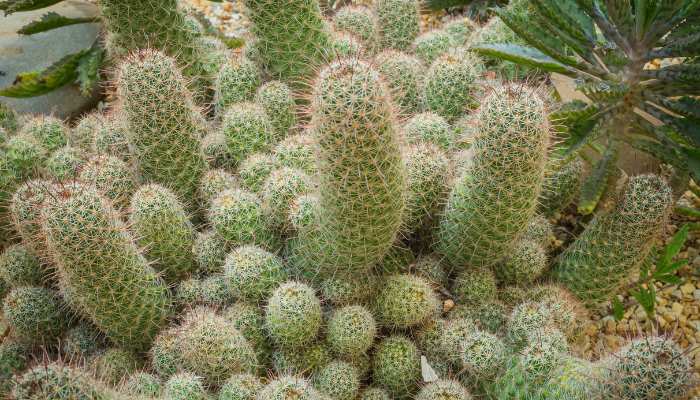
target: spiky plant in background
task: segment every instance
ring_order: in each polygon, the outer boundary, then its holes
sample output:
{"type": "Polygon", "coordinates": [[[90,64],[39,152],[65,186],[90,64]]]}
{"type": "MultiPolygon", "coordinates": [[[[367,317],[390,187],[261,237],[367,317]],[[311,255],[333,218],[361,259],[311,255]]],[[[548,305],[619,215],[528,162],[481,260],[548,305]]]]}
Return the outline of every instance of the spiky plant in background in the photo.
{"type": "Polygon", "coordinates": [[[374,11],[377,18],[377,22],[379,38],[379,43],[382,48],[389,48],[402,51],[408,49],[418,35],[420,30],[419,3],[414,0],[380,0],[375,2],[374,7],[374,11]]]}

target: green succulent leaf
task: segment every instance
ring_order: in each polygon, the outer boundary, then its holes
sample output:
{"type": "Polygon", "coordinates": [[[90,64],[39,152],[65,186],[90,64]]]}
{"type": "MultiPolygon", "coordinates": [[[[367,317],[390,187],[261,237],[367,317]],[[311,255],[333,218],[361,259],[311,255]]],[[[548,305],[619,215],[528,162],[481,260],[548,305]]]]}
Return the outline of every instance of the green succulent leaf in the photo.
{"type": "Polygon", "coordinates": [[[453,7],[465,6],[475,2],[475,0],[428,0],[424,3],[428,9],[436,11],[453,7]]]}
{"type": "Polygon", "coordinates": [[[672,261],[679,253],[688,239],[689,230],[687,225],[685,225],[678,230],[669,243],[664,249],[661,256],[659,263],[662,266],[671,265],[672,261]]]}
{"type": "Polygon", "coordinates": [[[83,57],[89,50],[84,50],[66,56],[42,71],[36,71],[21,73],[16,77],[14,83],[10,86],[0,90],[0,96],[18,98],[23,98],[39,96],[50,92],[58,88],[75,81],[78,76],[78,67],[83,57]]]}
{"type": "Polygon", "coordinates": [[[91,92],[99,80],[100,76],[99,74],[104,60],[104,50],[98,46],[93,46],[93,48],[81,58],[77,68],[78,75],[76,79],[80,86],[81,91],[84,96],[88,96],[91,92]]]}
{"type": "Polygon", "coordinates": [[[67,26],[78,24],[96,22],[97,18],[71,18],[60,15],[55,12],[49,12],[41,17],[41,19],[30,23],[18,30],[18,34],[31,35],[67,26]]]}
{"type": "Polygon", "coordinates": [[[653,285],[650,285],[649,288],[640,287],[639,289],[631,292],[631,293],[641,306],[649,317],[653,317],[655,312],[656,297],[656,293],[653,285]]]}
{"type": "Polygon", "coordinates": [[[571,76],[572,74],[569,68],[536,49],[513,44],[485,44],[470,48],[474,51],[485,56],[500,58],[520,64],[544,70],[550,72],[555,72],[571,76]]]}
{"type": "Polygon", "coordinates": [[[8,15],[16,12],[20,12],[31,11],[40,9],[48,7],[61,2],[62,0],[0,0],[0,11],[3,11],[5,15],[8,15]]]}
{"type": "Polygon", "coordinates": [[[610,177],[614,175],[617,169],[616,164],[618,156],[618,149],[614,144],[607,147],[603,157],[597,161],[591,173],[584,182],[581,189],[578,205],[578,210],[581,214],[586,215],[591,214],[596,208],[599,202],[606,190],[609,184],[610,177]]]}
{"type": "Polygon", "coordinates": [[[621,301],[616,297],[615,296],[612,300],[612,307],[613,315],[616,321],[621,321],[624,317],[625,308],[621,301]]]}

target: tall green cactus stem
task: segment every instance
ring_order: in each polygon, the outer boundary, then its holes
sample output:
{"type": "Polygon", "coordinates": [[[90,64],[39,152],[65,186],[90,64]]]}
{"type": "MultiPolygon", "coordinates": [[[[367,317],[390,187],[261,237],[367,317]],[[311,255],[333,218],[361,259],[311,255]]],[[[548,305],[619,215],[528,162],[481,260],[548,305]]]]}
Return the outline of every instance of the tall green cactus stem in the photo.
{"type": "Polygon", "coordinates": [[[614,209],[607,213],[597,216],[580,236],[558,258],[553,271],[553,277],[562,283],[589,306],[607,300],[620,289],[629,273],[643,261],[649,253],[656,237],[661,233],[673,200],[671,190],[663,178],[653,175],[640,175],[630,179],[623,194],[614,209]]]}
{"type": "Polygon", "coordinates": [[[321,72],[315,84],[312,106],[312,129],[316,136],[320,207],[317,225],[300,233],[302,244],[299,249],[305,258],[313,261],[322,274],[332,275],[338,272],[366,272],[382,259],[392,246],[400,228],[405,207],[405,196],[407,185],[406,173],[400,150],[398,133],[389,93],[378,72],[365,62],[354,59],[336,61],[321,72]]]}
{"type": "Polygon", "coordinates": [[[584,165],[583,161],[578,157],[570,161],[552,160],[548,162],[545,176],[545,180],[542,192],[540,196],[538,210],[542,213],[548,216],[553,216],[571,203],[577,195],[580,189],[584,175],[583,173],[584,165]]]}
{"type": "Polygon", "coordinates": [[[326,29],[319,5],[318,0],[245,0],[244,4],[247,9],[247,15],[252,24],[251,30],[257,39],[256,46],[259,58],[265,72],[274,79],[279,79],[297,88],[302,87],[324,60],[327,52],[330,47],[330,32],[326,29]]]}
{"type": "Polygon", "coordinates": [[[40,364],[33,367],[18,378],[13,391],[13,398],[17,400],[60,400],[85,399],[123,400],[124,397],[94,378],[87,372],[81,369],[56,362],[45,364],[40,364]]]}
{"type": "Polygon", "coordinates": [[[255,103],[261,105],[271,122],[272,127],[275,131],[275,137],[280,138],[285,138],[297,121],[296,114],[296,106],[291,89],[285,83],[278,81],[270,81],[261,86],[258,90],[255,96],[255,103]]]}
{"type": "Polygon", "coordinates": [[[371,51],[372,47],[376,46],[377,34],[377,28],[376,19],[371,10],[366,7],[362,6],[349,5],[342,8],[337,11],[333,18],[333,23],[336,30],[347,32],[357,37],[367,49],[371,51]]]}
{"type": "Polygon", "coordinates": [[[261,83],[261,75],[257,66],[251,61],[244,57],[238,57],[227,62],[218,73],[215,83],[215,95],[214,99],[217,115],[223,116],[229,106],[236,103],[247,101],[252,101],[256,91],[261,83]]]}
{"type": "Polygon", "coordinates": [[[119,212],[93,189],[86,187],[79,187],[72,191],[67,188],[53,194],[41,212],[41,226],[50,253],[56,265],[59,278],[67,287],[79,309],[116,343],[126,347],[141,349],[147,347],[169,314],[170,302],[168,290],[156,273],[148,264],[128,232],[119,212]]]}
{"type": "Polygon", "coordinates": [[[473,154],[471,165],[457,181],[451,192],[437,236],[439,250],[456,268],[492,266],[514,248],[520,235],[524,233],[535,211],[543,180],[549,136],[549,125],[544,103],[531,89],[505,86],[496,89],[483,103],[478,114],[479,133],[470,150],[473,154]]]}
{"type": "Polygon", "coordinates": [[[138,238],[138,243],[147,250],[145,252],[148,259],[155,262],[155,268],[163,272],[166,280],[171,283],[180,280],[194,271],[195,267],[194,257],[192,251],[195,238],[194,228],[187,215],[182,204],[178,200],[175,194],[162,186],[154,184],[149,184],[142,187],[132,196],[129,219],[132,230],[138,238]]]}
{"type": "Polygon", "coordinates": [[[379,0],[374,3],[374,11],[377,18],[379,40],[381,48],[390,48],[403,51],[408,50],[420,31],[420,26],[419,3],[417,0],[379,0]]]}
{"type": "Polygon", "coordinates": [[[191,96],[185,85],[185,81],[178,71],[173,60],[161,53],[150,50],[145,50],[134,54],[120,67],[117,82],[118,92],[129,129],[130,141],[134,149],[139,171],[144,180],[159,183],[176,192],[187,205],[194,205],[199,183],[206,168],[206,163],[200,150],[199,140],[202,136],[203,120],[193,103],[191,96]]]}
{"type": "Polygon", "coordinates": [[[419,59],[412,55],[394,50],[386,50],[375,57],[376,67],[383,76],[386,83],[392,93],[393,100],[400,109],[403,114],[411,114],[419,111],[421,104],[421,97],[420,88],[424,73],[426,68],[422,64],[419,59]]]}
{"type": "Polygon", "coordinates": [[[409,339],[403,336],[397,335],[387,337],[378,344],[373,359],[373,367],[372,371],[374,382],[387,390],[393,398],[402,399],[410,397],[414,392],[420,379],[421,369],[421,363],[420,352],[414,343],[409,339]]]}
{"type": "MultiPolygon", "coordinates": [[[[212,78],[211,73],[205,63],[207,59],[205,49],[198,40],[202,33],[189,27],[185,14],[179,9],[177,0],[149,0],[145,1],[131,0],[99,0],[99,4],[102,18],[110,35],[111,44],[107,49],[119,49],[121,54],[146,49],[155,49],[175,58],[179,67],[193,83],[192,87],[196,92],[197,97],[206,98],[212,78]]],[[[121,56],[113,51],[112,57],[121,56]]]]}
{"type": "Polygon", "coordinates": [[[46,256],[45,244],[43,242],[40,233],[40,211],[45,200],[54,186],[50,181],[42,180],[29,180],[20,185],[12,196],[9,209],[10,218],[15,230],[20,236],[25,246],[33,250],[40,258],[46,256]]]}
{"type": "Polygon", "coordinates": [[[438,57],[431,65],[427,73],[423,86],[423,99],[425,107],[451,121],[457,120],[467,109],[473,106],[476,89],[474,83],[483,68],[481,60],[463,48],[453,48],[438,57]]]}
{"type": "Polygon", "coordinates": [[[103,195],[113,201],[115,206],[119,208],[126,208],[130,201],[132,195],[136,189],[137,185],[136,179],[129,165],[121,159],[117,157],[108,155],[98,155],[93,157],[87,162],[78,175],[79,180],[85,183],[93,186],[103,195]]]}

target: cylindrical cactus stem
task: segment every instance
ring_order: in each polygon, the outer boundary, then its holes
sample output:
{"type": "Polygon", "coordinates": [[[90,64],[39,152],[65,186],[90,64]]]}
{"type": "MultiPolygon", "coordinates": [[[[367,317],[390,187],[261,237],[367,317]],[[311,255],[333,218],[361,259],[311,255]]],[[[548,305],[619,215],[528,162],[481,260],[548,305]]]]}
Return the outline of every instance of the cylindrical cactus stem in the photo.
{"type": "Polygon", "coordinates": [[[331,43],[330,33],[327,29],[317,0],[244,0],[247,11],[247,15],[252,23],[251,31],[257,38],[256,47],[258,51],[258,57],[265,72],[275,79],[279,79],[295,87],[303,87],[305,82],[324,60],[331,43]]]}
{"type": "Polygon", "coordinates": [[[663,229],[673,200],[670,188],[663,178],[655,175],[640,175],[630,179],[623,194],[615,208],[606,214],[598,215],[578,238],[559,256],[553,271],[553,277],[561,282],[577,296],[590,306],[608,300],[623,285],[625,277],[646,258],[650,251],[654,240],[663,229]]]}
{"type": "Polygon", "coordinates": [[[377,0],[374,5],[374,9],[377,19],[379,39],[382,48],[392,48],[398,50],[408,50],[420,31],[420,25],[419,2],[416,0],[377,0]]]}
{"type": "Polygon", "coordinates": [[[145,181],[153,181],[169,188],[176,192],[184,202],[191,205],[195,203],[199,183],[206,168],[206,162],[200,148],[200,140],[203,130],[203,119],[194,105],[190,93],[185,86],[185,81],[178,71],[173,60],[159,52],[145,50],[131,56],[120,68],[117,83],[118,93],[129,129],[130,141],[134,149],[139,172],[145,181]]]}
{"type": "Polygon", "coordinates": [[[437,235],[439,251],[457,268],[493,266],[513,249],[522,234],[527,230],[528,224],[535,212],[543,180],[549,137],[549,124],[544,104],[538,95],[528,88],[504,86],[496,89],[483,103],[477,117],[479,131],[470,150],[474,153],[470,165],[457,181],[451,192],[437,235]]]}
{"type": "Polygon", "coordinates": [[[51,256],[55,263],[60,280],[71,294],[71,304],[76,303],[84,315],[88,318],[114,342],[125,347],[140,349],[146,348],[165,321],[169,313],[170,301],[168,289],[163,283],[156,272],[149,266],[127,230],[119,212],[93,189],[79,186],[74,188],[64,188],[48,197],[41,214],[41,227],[51,256]]]}
{"type": "Polygon", "coordinates": [[[341,270],[348,272],[366,272],[382,259],[392,246],[401,226],[406,200],[407,175],[399,144],[399,136],[390,96],[378,72],[367,63],[356,59],[345,59],[333,63],[321,72],[315,85],[312,103],[312,130],[316,136],[320,205],[316,224],[300,233],[301,242],[298,249],[303,258],[313,261],[321,273],[331,275],[341,270]]]}

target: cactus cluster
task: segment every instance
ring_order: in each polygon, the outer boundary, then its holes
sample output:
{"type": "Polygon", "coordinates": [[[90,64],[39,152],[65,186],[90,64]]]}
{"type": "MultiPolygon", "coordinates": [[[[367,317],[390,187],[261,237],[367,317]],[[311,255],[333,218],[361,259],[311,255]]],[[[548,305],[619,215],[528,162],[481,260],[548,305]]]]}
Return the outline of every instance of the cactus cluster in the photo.
{"type": "Polygon", "coordinates": [[[549,125],[560,123],[548,110],[558,106],[555,96],[541,96],[551,83],[543,79],[538,89],[525,79],[506,82],[469,49],[500,22],[479,26],[465,17],[423,26],[419,0],[375,0],[371,6],[349,5],[328,9],[317,0],[244,0],[251,33],[242,51],[230,52],[195,11],[173,0],[98,0],[108,30],[106,40],[114,81],[102,107],[66,122],[50,116],[20,116],[0,106],[0,328],[0,397],[16,400],[335,400],[469,400],[473,399],[590,400],[677,400],[693,386],[691,360],[679,344],[666,337],[635,338],[592,361],[577,350],[592,317],[587,309],[618,294],[661,235],[674,200],[666,180],[656,175],[631,176],[593,217],[569,216],[568,209],[585,175],[588,154],[566,156],[549,146],[562,140],[549,125]]]}

